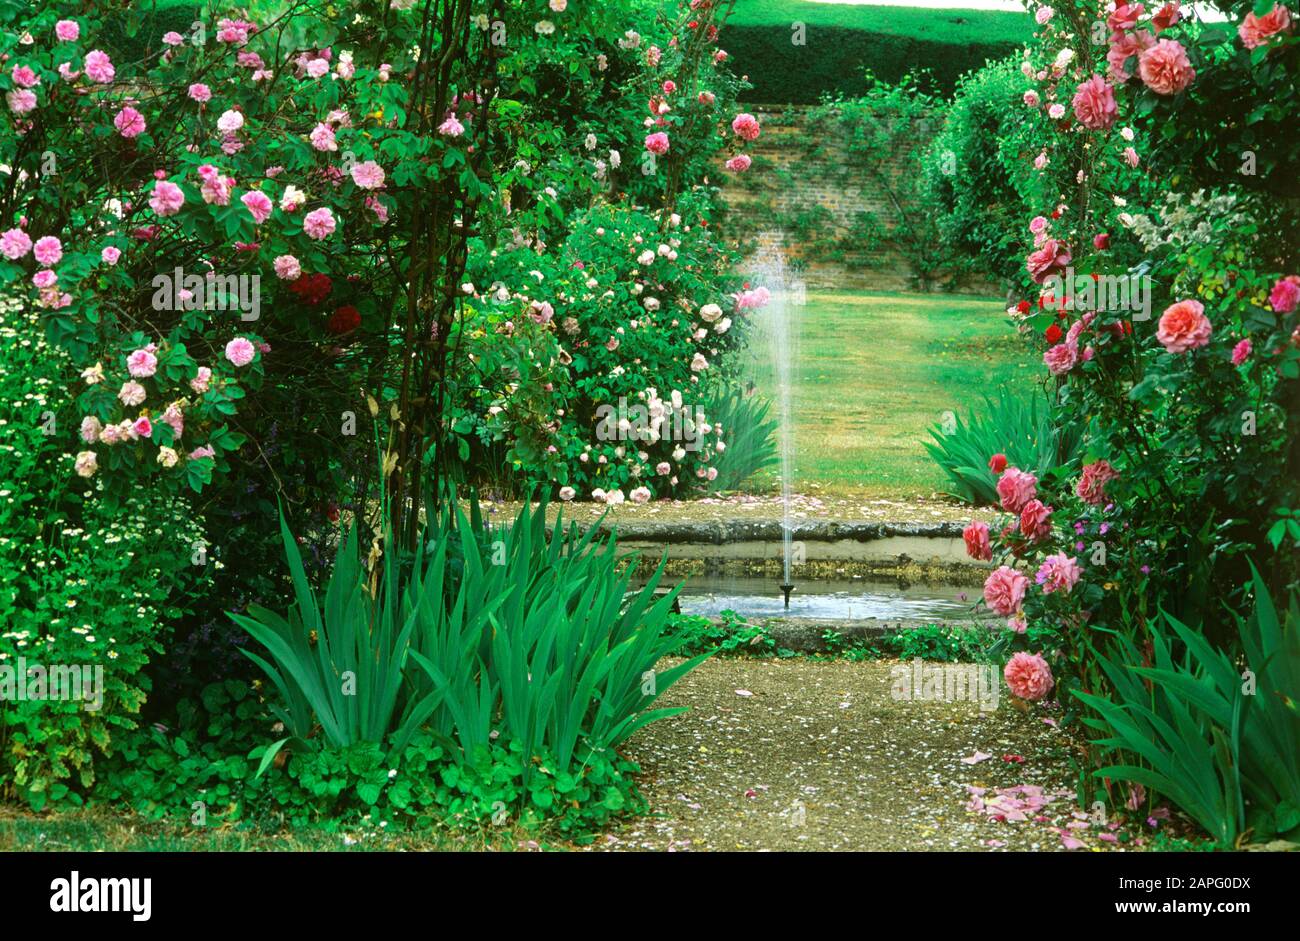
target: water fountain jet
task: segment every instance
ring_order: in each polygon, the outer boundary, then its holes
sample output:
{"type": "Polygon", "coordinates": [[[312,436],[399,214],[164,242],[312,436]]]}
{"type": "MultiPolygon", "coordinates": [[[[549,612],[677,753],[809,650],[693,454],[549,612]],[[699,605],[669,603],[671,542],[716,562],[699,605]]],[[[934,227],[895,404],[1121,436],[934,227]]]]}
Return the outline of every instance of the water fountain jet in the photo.
{"type": "Polygon", "coordinates": [[[781,247],[782,239],[780,233],[765,232],[760,238],[761,247],[752,260],[753,279],[769,291],[769,301],[760,313],[769,339],[775,382],[775,395],[778,418],[778,444],[780,456],[782,501],[782,580],[779,585],[787,610],[794,585],[792,579],[792,484],[794,461],[794,432],[792,410],[793,384],[793,367],[797,352],[797,329],[794,321],[799,299],[793,298],[781,247]]]}

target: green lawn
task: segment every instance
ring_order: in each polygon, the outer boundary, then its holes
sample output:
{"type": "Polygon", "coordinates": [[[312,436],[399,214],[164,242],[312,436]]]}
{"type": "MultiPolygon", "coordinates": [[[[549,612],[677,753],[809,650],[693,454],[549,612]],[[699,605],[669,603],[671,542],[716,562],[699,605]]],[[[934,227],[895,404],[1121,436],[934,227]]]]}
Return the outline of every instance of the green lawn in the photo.
{"type": "MultiPolygon", "coordinates": [[[[958,415],[982,403],[984,394],[1008,383],[1029,385],[1041,371],[1008,321],[1001,300],[970,296],[810,292],[799,314],[798,362],[793,400],[796,457],[795,490],[814,493],[819,488],[835,493],[897,497],[927,495],[944,489],[945,479],[923,447],[929,428],[949,409],[958,415]]],[[[771,376],[758,376],[760,388],[770,393],[771,376]]]]}

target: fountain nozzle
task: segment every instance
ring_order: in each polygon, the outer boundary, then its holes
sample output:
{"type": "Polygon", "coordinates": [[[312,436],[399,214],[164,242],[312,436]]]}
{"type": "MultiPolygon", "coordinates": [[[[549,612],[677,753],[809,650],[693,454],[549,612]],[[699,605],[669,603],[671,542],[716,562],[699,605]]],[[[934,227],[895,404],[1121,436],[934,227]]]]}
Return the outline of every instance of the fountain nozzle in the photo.
{"type": "Polygon", "coordinates": [[[783,583],[778,585],[784,596],[784,607],[788,610],[790,603],[790,596],[795,586],[789,583],[783,583]]]}

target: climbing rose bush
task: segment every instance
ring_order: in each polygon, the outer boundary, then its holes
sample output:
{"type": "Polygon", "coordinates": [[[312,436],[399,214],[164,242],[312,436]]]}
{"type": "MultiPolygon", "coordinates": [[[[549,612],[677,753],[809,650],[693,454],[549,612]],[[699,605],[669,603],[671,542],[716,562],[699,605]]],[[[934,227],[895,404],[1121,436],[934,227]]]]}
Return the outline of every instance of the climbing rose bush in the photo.
{"type": "Polygon", "coordinates": [[[1279,591],[1296,581],[1297,546],[1276,539],[1273,557],[1259,555],[1278,516],[1297,504],[1296,441],[1300,418],[1300,284],[1294,247],[1264,235],[1271,225],[1289,225],[1285,204],[1260,195],[1225,172],[1215,193],[1175,191],[1177,171],[1152,178],[1144,163],[1143,116],[1159,108],[1166,124],[1196,123],[1193,95],[1209,66],[1227,58],[1247,71],[1278,68],[1290,49],[1285,11],[1270,15],[1271,44],[1258,43],[1257,13],[1242,18],[1239,34],[1200,29],[1175,2],[1151,11],[1140,4],[1112,5],[1106,18],[1108,42],[1100,49],[1087,42],[1087,9],[1066,1],[1052,4],[1022,69],[1037,85],[1024,99],[1042,140],[1024,159],[1059,187],[1060,201],[1044,206],[1023,225],[1025,295],[1007,313],[1042,362],[1058,421],[1088,430],[1081,459],[1038,478],[990,454],[1004,517],[991,527],[973,521],[964,533],[968,554],[995,565],[984,586],[984,601],[1009,627],[998,648],[1011,656],[1006,677],[1016,695],[1036,700],[1050,690],[1069,707],[1068,688],[1101,689],[1093,652],[1106,630],[1124,632],[1141,645],[1159,606],[1213,635],[1220,605],[1242,603],[1250,552],[1279,591]]]}

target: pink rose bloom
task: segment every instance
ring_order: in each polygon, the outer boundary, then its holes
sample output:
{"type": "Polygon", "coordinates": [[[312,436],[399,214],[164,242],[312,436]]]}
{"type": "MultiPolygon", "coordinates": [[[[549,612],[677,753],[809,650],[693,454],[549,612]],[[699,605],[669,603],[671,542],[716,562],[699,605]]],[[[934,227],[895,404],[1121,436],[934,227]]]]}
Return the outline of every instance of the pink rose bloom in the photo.
{"type": "Polygon", "coordinates": [[[1192,67],[1184,49],[1178,41],[1161,39],[1149,48],[1139,53],[1139,76],[1148,88],[1160,95],[1171,95],[1180,92],[1189,86],[1195,78],[1195,71],[1192,67]]]}
{"type": "Polygon", "coordinates": [[[379,164],[373,161],[366,161],[354,165],[351,170],[351,176],[355,184],[362,189],[373,190],[381,188],[385,181],[385,172],[379,164]]]}
{"type": "Polygon", "coordinates": [[[37,240],[34,245],[34,257],[41,264],[45,266],[53,266],[61,260],[63,254],[60,240],[53,236],[46,236],[37,240]]]}
{"type": "Polygon", "coordinates": [[[225,350],[225,356],[235,367],[244,367],[253,361],[256,351],[254,345],[247,339],[243,337],[237,337],[227,344],[225,350]]]}
{"type": "Polygon", "coordinates": [[[1060,592],[1068,594],[1081,578],[1082,570],[1075,558],[1069,557],[1062,551],[1046,558],[1036,574],[1036,582],[1042,586],[1045,594],[1060,592]]]}
{"type": "Polygon", "coordinates": [[[310,142],[317,151],[326,152],[332,152],[338,150],[334,131],[328,124],[320,123],[310,132],[310,142]]]}
{"type": "Polygon", "coordinates": [[[1029,582],[1026,576],[1007,566],[1001,566],[989,575],[984,585],[983,596],[987,606],[1002,616],[1009,616],[1021,607],[1029,582]]]}
{"type": "Polygon", "coordinates": [[[1117,115],[1117,108],[1113,90],[1103,77],[1094,73],[1090,78],[1079,84],[1072,101],[1075,116],[1082,125],[1093,130],[1102,130],[1110,128],[1115,122],[1117,115]]]}
{"type": "Polygon", "coordinates": [[[1011,692],[1020,699],[1032,701],[1043,700],[1053,687],[1054,681],[1049,666],[1040,654],[1030,654],[1022,651],[1013,655],[1004,669],[1004,677],[1011,692]]]}
{"type": "Polygon", "coordinates": [[[1050,276],[1064,270],[1070,264],[1072,257],[1069,248],[1063,243],[1051,238],[1046,238],[1041,247],[1029,255],[1026,260],[1026,269],[1034,281],[1041,284],[1050,276]]]}
{"type": "Polygon", "coordinates": [[[173,404],[167,407],[160,420],[172,429],[174,437],[177,442],[183,436],[184,426],[183,413],[177,405],[173,404]]]}
{"type": "Polygon", "coordinates": [[[302,275],[300,261],[293,255],[282,255],[275,258],[273,263],[276,276],[283,280],[295,281],[302,275]]]}
{"type": "Polygon", "coordinates": [[[272,214],[273,205],[268,196],[260,191],[256,190],[244,194],[241,198],[242,204],[248,209],[256,224],[264,223],[272,214]]]}
{"type": "Polygon", "coordinates": [[[32,240],[21,228],[13,228],[0,235],[0,253],[10,260],[16,260],[25,256],[32,249],[32,240]]]}
{"type": "Polygon", "coordinates": [[[657,155],[663,155],[667,153],[670,145],[668,135],[663,132],[655,132],[646,137],[644,143],[646,150],[657,155]]]}
{"type": "Polygon", "coordinates": [[[1025,105],[1032,108],[1037,107],[1040,103],[1040,98],[1038,92],[1032,89],[1026,91],[1023,96],[1023,101],[1025,105]]]}
{"type": "Polygon", "coordinates": [[[162,42],[166,45],[175,47],[184,44],[184,38],[179,32],[173,31],[167,31],[162,37],[162,42]]]}
{"type": "Polygon", "coordinates": [[[217,121],[217,128],[224,134],[233,134],[242,128],[245,122],[244,117],[241,112],[233,109],[229,109],[220,115],[217,121]]]}
{"type": "Polygon", "coordinates": [[[1035,13],[1035,20],[1038,25],[1044,25],[1051,20],[1054,14],[1054,10],[1050,7],[1043,6],[1039,8],[1035,13]]]}
{"type": "Polygon", "coordinates": [[[1245,362],[1251,355],[1253,347],[1250,339],[1248,338],[1242,340],[1234,346],[1232,353],[1232,365],[1239,366],[1245,362]]]}
{"type": "Polygon", "coordinates": [[[133,138],[146,131],[146,124],[142,115],[134,108],[128,106],[120,110],[116,115],[113,122],[115,127],[124,138],[129,139],[133,138]]]}
{"type": "Polygon", "coordinates": [[[151,438],[153,428],[150,419],[146,416],[140,416],[132,423],[132,427],[136,435],[143,438],[151,438]]]}
{"type": "Polygon", "coordinates": [[[1080,479],[1076,485],[1075,492],[1082,500],[1091,505],[1102,505],[1108,500],[1104,489],[1108,482],[1118,478],[1119,474],[1107,460],[1100,460],[1084,466],[1080,479]]]}
{"type": "Polygon", "coordinates": [[[322,207],[312,211],[305,216],[303,222],[303,228],[306,235],[310,238],[317,240],[326,238],[336,231],[336,222],[330,209],[322,207]]]}
{"type": "Polygon", "coordinates": [[[1194,300],[1185,300],[1176,303],[1167,308],[1158,322],[1157,339],[1170,353],[1181,353],[1204,346],[1208,343],[1212,330],[1211,324],[1204,314],[1202,302],[1194,300]]]}
{"type": "Polygon", "coordinates": [[[127,361],[128,372],[132,377],[143,378],[152,376],[156,373],[157,365],[157,356],[148,349],[137,349],[128,356],[127,361]]]}
{"type": "Polygon", "coordinates": [[[1112,42],[1106,56],[1108,65],[1107,75],[1110,80],[1117,83],[1126,82],[1130,76],[1125,71],[1125,66],[1129,58],[1142,52],[1154,43],[1155,39],[1149,31],[1139,30],[1135,32],[1118,34],[1112,37],[1112,42]]]}
{"type": "Polygon", "coordinates": [[[1287,314],[1295,311],[1300,304],[1300,275],[1292,275],[1278,280],[1271,290],[1269,297],[1270,304],[1276,313],[1287,314]]]}
{"type": "Polygon", "coordinates": [[[41,269],[33,275],[32,282],[34,286],[40,289],[52,288],[57,282],[58,278],[56,273],[50,269],[41,269]]]}
{"type": "Polygon", "coordinates": [[[94,416],[85,416],[81,422],[80,431],[80,435],[83,441],[87,443],[94,443],[98,441],[103,428],[102,424],[98,418],[94,416]]]}
{"type": "Polygon", "coordinates": [[[24,89],[16,89],[6,93],[6,101],[11,111],[16,114],[25,114],[35,109],[37,102],[37,98],[34,92],[24,89]]]}
{"type": "Polygon", "coordinates": [[[1140,3],[1124,3],[1117,5],[1107,18],[1107,25],[1114,31],[1128,30],[1133,28],[1144,11],[1144,5],[1140,3]]]}
{"type": "Polygon", "coordinates": [[[650,500],[651,494],[648,488],[643,486],[634,489],[629,492],[629,499],[635,504],[644,504],[650,500]]]}
{"type": "Polygon", "coordinates": [[[671,465],[665,461],[663,462],[659,462],[656,466],[656,473],[660,476],[668,476],[671,472],[671,465]]]}
{"type": "Polygon", "coordinates": [[[210,367],[202,366],[197,369],[197,374],[194,378],[190,380],[190,386],[195,392],[201,394],[207,392],[212,376],[212,372],[210,367]]]}
{"type": "Polygon", "coordinates": [[[94,50],[86,55],[84,65],[87,76],[93,81],[101,84],[111,82],[115,76],[115,69],[109,56],[100,50],[94,50]]]}
{"type": "Polygon", "coordinates": [[[747,141],[752,141],[760,137],[760,124],[753,115],[746,113],[740,113],[733,120],[731,126],[734,133],[747,141]]]}
{"type": "Polygon", "coordinates": [[[465,128],[453,114],[446,119],[437,127],[437,132],[442,135],[454,138],[459,137],[464,134],[465,128]]]}
{"type": "Polygon", "coordinates": [[[1122,151],[1122,156],[1125,161],[1131,168],[1135,168],[1139,166],[1140,160],[1139,156],[1133,147],[1127,147],[1122,151]]]}
{"type": "Polygon", "coordinates": [[[111,266],[116,264],[122,255],[121,250],[113,246],[107,246],[101,250],[101,257],[102,261],[111,266]]]}
{"type": "Polygon", "coordinates": [[[212,95],[209,86],[203,83],[193,83],[188,88],[188,96],[193,100],[200,103],[204,103],[211,100],[212,95]]]}
{"type": "Polygon", "coordinates": [[[1288,29],[1291,23],[1290,13],[1284,5],[1276,4],[1269,13],[1262,17],[1256,17],[1253,11],[1248,13],[1237,29],[1244,46],[1248,49],[1253,49],[1266,44],[1271,37],[1288,29]]]}
{"type": "Polygon", "coordinates": [[[765,287],[761,286],[750,291],[743,292],[737,296],[737,309],[758,309],[766,306],[770,299],[770,291],[765,287]]]}
{"type": "Polygon", "coordinates": [[[223,206],[228,205],[233,191],[235,181],[232,177],[222,176],[219,170],[211,164],[203,164],[198,167],[196,171],[201,181],[200,193],[205,203],[223,206]]]}
{"type": "Polygon", "coordinates": [[[1002,474],[996,486],[1002,509],[1008,512],[1019,513],[1025,505],[1036,497],[1036,488],[1037,478],[1014,467],[1009,467],[1002,474]]]}
{"type": "Polygon", "coordinates": [[[184,203],[184,195],[179,186],[168,181],[157,181],[150,199],[150,206],[159,217],[165,217],[177,214],[180,210],[184,203]]]}
{"type": "Polygon", "coordinates": [[[133,407],[142,403],[146,397],[146,390],[139,383],[132,381],[128,381],[122,385],[117,396],[124,405],[133,407]]]}
{"type": "Polygon", "coordinates": [[[962,531],[967,553],[971,558],[982,561],[990,561],[992,557],[992,552],[989,536],[989,529],[986,523],[979,521],[973,521],[962,531]]]}
{"type": "Polygon", "coordinates": [[[203,445],[190,452],[188,456],[189,460],[195,460],[205,458],[213,458],[215,455],[215,449],[210,445],[203,445]]]}
{"type": "Polygon", "coordinates": [[[1021,534],[1032,542],[1041,542],[1047,539],[1051,533],[1051,509],[1036,498],[1027,502],[1020,512],[1019,526],[1021,534]]]}
{"type": "Polygon", "coordinates": [[[715,100],[715,94],[709,91],[701,91],[697,97],[698,102],[703,105],[712,105],[715,100]]]}
{"type": "Polygon", "coordinates": [[[1072,343],[1064,342],[1051,347],[1044,353],[1043,360],[1052,375],[1057,376],[1063,375],[1072,370],[1078,361],[1078,353],[1077,346],[1072,343]]]}
{"type": "Polygon", "coordinates": [[[742,154],[731,158],[725,164],[726,169],[735,172],[742,172],[748,169],[752,164],[752,159],[747,155],[742,154]]]}
{"type": "Polygon", "coordinates": [[[36,72],[28,66],[20,65],[15,65],[11,72],[11,76],[15,84],[23,88],[31,88],[40,83],[40,79],[36,72]]]}
{"type": "Polygon", "coordinates": [[[80,30],[79,25],[76,21],[70,20],[59,20],[55,26],[55,33],[58,40],[65,42],[71,42],[79,38],[80,30]]]}

